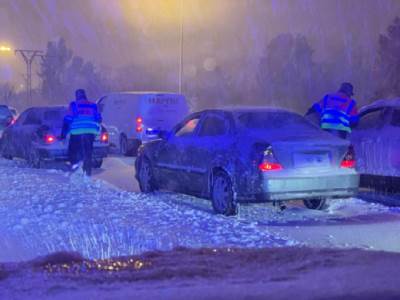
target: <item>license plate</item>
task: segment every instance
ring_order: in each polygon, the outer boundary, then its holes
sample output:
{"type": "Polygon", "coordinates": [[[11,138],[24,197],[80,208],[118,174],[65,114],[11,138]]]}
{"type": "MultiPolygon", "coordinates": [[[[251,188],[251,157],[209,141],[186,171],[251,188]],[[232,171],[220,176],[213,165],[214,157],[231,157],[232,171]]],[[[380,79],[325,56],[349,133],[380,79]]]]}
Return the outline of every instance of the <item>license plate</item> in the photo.
{"type": "Polygon", "coordinates": [[[294,166],[299,168],[304,167],[326,167],[330,166],[330,160],[329,153],[295,153],[294,156],[294,166]]]}

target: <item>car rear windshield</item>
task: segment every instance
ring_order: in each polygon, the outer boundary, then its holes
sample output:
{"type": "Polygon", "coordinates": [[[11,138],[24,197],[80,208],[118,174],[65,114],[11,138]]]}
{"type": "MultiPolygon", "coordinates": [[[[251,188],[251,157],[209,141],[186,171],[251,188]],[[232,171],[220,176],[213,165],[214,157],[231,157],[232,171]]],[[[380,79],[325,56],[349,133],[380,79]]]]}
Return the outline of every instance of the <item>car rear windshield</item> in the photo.
{"type": "Polygon", "coordinates": [[[48,110],[50,111],[45,111],[43,115],[44,123],[55,126],[62,126],[63,121],[65,114],[66,116],[66,111],[64,110],[48,110]]]}
{"type": "Polygon", "coordinates": [[[250,129],[265,129],[269,130],[276,129],[287,129],[291,128],[296,129],[316,129],[317,127],[311,123],[301,116],[293,113],[287,112],[248,112],[242,113],[238,116],[239,123],[244,127],[250,129]]]}

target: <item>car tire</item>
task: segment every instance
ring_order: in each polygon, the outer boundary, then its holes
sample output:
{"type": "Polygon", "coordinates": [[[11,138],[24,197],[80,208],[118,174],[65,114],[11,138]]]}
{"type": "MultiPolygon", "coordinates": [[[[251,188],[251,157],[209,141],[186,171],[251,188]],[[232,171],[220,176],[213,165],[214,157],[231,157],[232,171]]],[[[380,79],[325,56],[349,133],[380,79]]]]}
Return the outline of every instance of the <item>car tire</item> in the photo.
{"type": "Polygon", "coordinates": [[[40,168],[42,163],[40,155],[36,149],[31,148],[27,154],[26,161],[27,161],[29,166],[33,168],[39,169],[40,168]]]}
{"type": "Polygon", "coordinates": [[[120,154],[126,156],[137,156],[137,153],[139,148],[141,144],[141,141],[137,139],[133,140],[132,144],[130,145],[127,138],[123,133],[120,138],[120,154]]]}
{"type": "Polygon", "coordinates": [[[141,140],[137,139],[135,139],[132,144],[132,147],[130,148],[129,155],[134,156],[136,157],[138,153],[138,150],[142,143],[141,140]]]}
{"type": "Polygon", "coordinates": [[[93,168],[97,169],[101,168],[101,167],[103,163],[103,159],[95,159],[94,161],[93,159],[92,166],[93,168]]]}
{"type": "Polygon", "coordinates": [[[5,142],[6,141],[1,141],[0,146],[0,148],[1,156],[6,159],[11,160],[13,159],[13,157],[10,153],[9,149],[6,149],[9,147],[6,147],[5,142]]]}
{"type": "Polygon", "coordinates": [[[211,193],[211,198],[212,204],[214,211],[218,214],[222,214],[227,216],[236,215],[237,213],[237,205],[235,197],[235,193],[233,187],[232,181],[229,176],[229,175],[222,171],[219,171],[214,174],[212,178],[211,193]]]}
{"type": "Polygon", "coordinates": [[[318,210],[322,210],[326,208],[327,207],[326,200],[327,199],[323,199],[317,198],[315,199],[311,199],[303,200],[304,205],[309,209],[318,210]]]}
{"type": "Polygon", "coordinates": [[[139,185],[141,192],[146,193],[150,193],[155,191],[158,189],[155,180],[153,173],[153,170],[150,161],[146,158],[142,158],[139,164],[138,177],[137,175],[139,185]]]}
{"type": "Polygon", "coordinates": [[[120,154],[126,156],[128,156],[128,144],[127,137],[125,135],[121,135],[120,138],[120,145],[119,150],[120,148],[120,154]]]}

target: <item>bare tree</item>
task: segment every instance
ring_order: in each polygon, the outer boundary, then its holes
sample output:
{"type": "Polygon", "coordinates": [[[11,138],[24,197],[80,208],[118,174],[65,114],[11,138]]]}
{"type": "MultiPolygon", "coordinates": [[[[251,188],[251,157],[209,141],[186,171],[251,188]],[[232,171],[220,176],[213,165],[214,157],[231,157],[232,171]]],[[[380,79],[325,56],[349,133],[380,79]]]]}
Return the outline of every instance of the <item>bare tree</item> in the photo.
{"type": "Polygon", "coordinates": [[[14,86],[8,83],[6,83],[0,85],[0,99],[1,103],[3,103],[7,105],[12,105],[14,99],[16,95],[16,90],[14,86]]]}

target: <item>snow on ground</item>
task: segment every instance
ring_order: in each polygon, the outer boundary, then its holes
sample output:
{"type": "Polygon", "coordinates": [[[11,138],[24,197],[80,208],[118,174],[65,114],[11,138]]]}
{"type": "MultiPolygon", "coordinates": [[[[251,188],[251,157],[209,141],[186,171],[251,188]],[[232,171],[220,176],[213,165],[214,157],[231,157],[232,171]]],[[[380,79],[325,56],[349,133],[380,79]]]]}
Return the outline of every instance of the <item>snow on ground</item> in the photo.
{"type": "Polygon", "coordinates": [[[178,246],[197,248],[202,247],[270,247],[300,245],[309,245],[317,247],[356,247],[370,249],[380,249],[400,252],[400,209],[386,207],[379,204],[366,202],[358,199],[337,200],[330,203],[329,209],[322,211],[309,210],[297,202],[289,205],[288,209],[281,211],[271,205],[261,204],[241,205],[239,217],[227,217],[215,215],[208,200],[164,192],[149,195],[121,190],[136,190],[132,162],[126,159],[112,157],[105,160],[104,169],[96,172],[95,178],[88,179],[79,174],[70,174],[61,170],[47,169],[36,170],[28,168],[23,161],[8,161],[0,159],[0,234],[0,261],[11,261],[24,260],[59,251],[76,251],[89,258],[105,258],[115,256],[138,254],[150,250],[168,250],[178,246]]]}
{"type": "Polygon", "coordinates": [[[220,249],[178,249],[166,252],[149,252],[138,256],[124,257],[106,260],[86,260],[73,253],[58,253],[29,262],[16,264],[0,264],[0,295],[2,299],[135,299],[308,299],[400,299],[400,290],[398,285],[400,274],[400,254],[374,251],[285,247],[281,248],[245,249],[228,248],[220,249]]]}
{"type": "Polygon", "coordinates": [[[214,215],[210,212],[187,207],[179,202],[187,196],[165,193],[151,195],[146,195],[121,191],[100,180],[89,179],[80,174],[70,174],[57,170],[35,170],[27,168],[23,162],[11,162],[0,159],[0,249],[0,261],[12,261],[32,258],[57,251],[77,251],[86,257],[101,258],[140,253],[144,251],[156,249],[167,250],[177,246],[196,247],[213,247],[224,246],[247,247],[279,246],[290,245],[295,243],[276,234],[272,235],[267,228],[258,229],[253,222],[242,222],[237,219],[214,215]]]}

